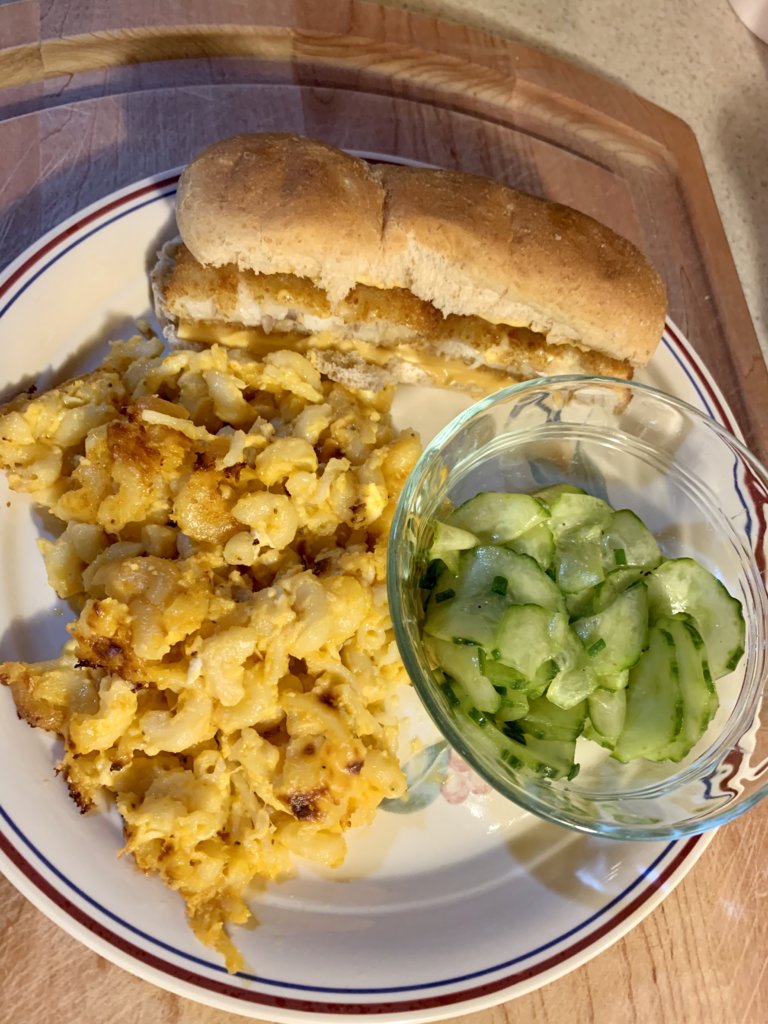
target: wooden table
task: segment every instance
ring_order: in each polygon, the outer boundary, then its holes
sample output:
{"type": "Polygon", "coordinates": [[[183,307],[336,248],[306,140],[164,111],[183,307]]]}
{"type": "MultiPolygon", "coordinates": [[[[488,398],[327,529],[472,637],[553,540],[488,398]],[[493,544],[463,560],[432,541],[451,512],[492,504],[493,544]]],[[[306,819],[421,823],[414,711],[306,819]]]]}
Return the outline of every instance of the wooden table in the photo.
{"type": "MultiPolygon", "coordinates": [[[[47,229],[88,203],[148,174],[181,164],[208,141],[239,130],[291,129],[359,150],[393,154],[486,174],[580,208],[632,238],[656,264],[668,286],[671,316],[707,361],[754,451],[768,458],[768,379],[694,136],[680,120],[610,83],[521,45],[402,11],[341,1],[246,4],[238,0],[123,3],[111,0],[75,5],[51,1],[0,5],[0,268],[47,229]]],[[[768,836],[768,806],[721,829],[693,871],[653,914],[609,950],[556,983],[498,1008],[463,1018],[476,1024],[507,1021],[684,1024],[756,1024],[768,1019],[768,875],[762,850],[768,836]]],[[[56,928],[5,882],[0,880],[0,1020],[21,1024],[119,1024],[137,1021],[211,1024],[236,1019],[154,988],[100,959],[56,928]]]]}

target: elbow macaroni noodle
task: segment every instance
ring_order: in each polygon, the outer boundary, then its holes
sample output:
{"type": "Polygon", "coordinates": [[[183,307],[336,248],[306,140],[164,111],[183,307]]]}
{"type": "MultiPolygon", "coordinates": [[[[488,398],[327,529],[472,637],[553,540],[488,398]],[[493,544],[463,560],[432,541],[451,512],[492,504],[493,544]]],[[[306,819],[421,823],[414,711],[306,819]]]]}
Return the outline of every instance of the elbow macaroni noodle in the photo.
{"type": "Polygon", "coordinates": [[[105,796],[113,798],[124,821],[125,848],[141,870],[158,874],[185,898],[190,924],[200,940],[223,953],[230,971],[244,965],[226,926],[247,922],[252,886],[290,875],[294,854],[335,867],[345,856],[345,831],[370,822],[382,798],[402,795],[406,784],[396,758],[396,720],[389,699],[406,678],[396,650],[386,601],[385,558],[388,528],[398,493],[420,450],[414,433],[395,433],[388,415],[389,395],[357,392],[324,380],[303,356],[286,350],[257,359],[218,347],[165,354],[158,339],[116,342],[100,369],[39,396],[22,395],[0,411],[0,461],[14,489],[28,492],[63,523],[59,538],[39,541],[51,587],[78,612],[60,658],[41,664],[0,664],[0,680],[9,685],[22,718],[63,737],[60,771],[81,811],[97,808],[105,796]]]}

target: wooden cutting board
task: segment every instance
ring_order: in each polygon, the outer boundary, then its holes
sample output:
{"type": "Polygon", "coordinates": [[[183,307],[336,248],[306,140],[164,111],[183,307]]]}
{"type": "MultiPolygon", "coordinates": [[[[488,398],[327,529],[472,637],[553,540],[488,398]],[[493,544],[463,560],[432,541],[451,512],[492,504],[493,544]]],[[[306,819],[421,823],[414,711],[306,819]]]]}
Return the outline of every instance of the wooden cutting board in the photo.
{"type": "Polygon", "coordinates": [[[319,137],[337,145],[412,158],[484,174],[580,208],[628,236],[646,252],[668,283],[670,314],[708,362],[753,447],[764,456],[768,453],[768,404],[762,401],[768,378],[694,135],[683,122],[622,88],[527,47],[461,26],[372,5],[343,2],[260,4],[258,26],[251,8],[238,1],[156,4],[145,1],[127,6],[113,1],[80,6],[54,5],[45,18],[34,3],[2,7],[5,49],[0,52],[0,173],[5,184],[0,203],[5,229],[0,240],[0,265],[64,217],[113,189],[185,161],[204,144],[233,131],[284,128],[319,137]]]}
{"type": "MultiPolygon", "coordinates": [[[[97,0],[83,5],[20,3],[0,7],[0,267],[65,217],[119,187],[183,163],[205,143],[240,130],[294,130],[349,148],[491,175],[520,188],[575,206],[627,235],[647,253],[667,282],[671,316],[710,366],[754,451],[768,458],[768,378],[695,139],[683,122],[612,83],[516,43],[406,12],[338,0],[260,3],[255,24],[253,5],[234,0],[124,4],[97,0]]],[[[465,1019],[473,1024],[570,1020],[616,1024],[652,1020],[661,1024],[756,1023],[767,1018],[763,954],[768,945],[768,885],[760,856],[768,834],[768,810],[758,810],[721,831],[693,872],[651,917],[598,959],[537,993],[465,1019]]],[[[170,995],[132,977],[78,946],[0,880],[0,1020],[21,1024],[155,1021],[209,1024],[235,1018],[170,995]]]]}

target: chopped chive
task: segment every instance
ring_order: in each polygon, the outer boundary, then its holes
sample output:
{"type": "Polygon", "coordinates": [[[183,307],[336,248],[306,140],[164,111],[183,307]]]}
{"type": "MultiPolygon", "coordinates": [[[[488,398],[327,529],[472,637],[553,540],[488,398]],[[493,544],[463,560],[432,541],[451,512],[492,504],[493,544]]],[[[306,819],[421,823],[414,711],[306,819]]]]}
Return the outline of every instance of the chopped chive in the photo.
{"type": "Polygon", "coordinates": [[[434,588],[439,574],[439,560],[432,560],[420,580],[418,588],[430,590],[434,588]]]}
{"type": "Polygon", "coordinates": [[[574,763],[570,769],[566,777],[567,780],[570,781],[576,778],[579,773],[580,769],[580,764],[574,763]]]}
{"type": "Polygon", "coordinates": [[[626,554],[624,548],[618,548],[613,550],[615,565],[626,565],[627,563],[626,554]]]}
{"type": "Polygon", "coordinates": [[[502,596],[506,596],[508,589],[508,581],[506,577],[498,575],[494,577],[491,587],[491,592],[502,596]]]}
{"type": "Polygon", "coordinates": [[[454,597],[455,595],[455,590],[450,588],[435,594],[435,603],[441,603],[454,597]]]}
{"type": "Polygon", "coordinates": [[[453,644],[457,645],[466,646],[478,646],[476,641],[470,639],[458,637],[453,637],[452,640],[453,644]]]}
{"type": "Polygon", "coordinates": [[[606,641],[601,637],[592,644],[587,650],[588,655],[592,657],[596,655],[602,651],[606,646],[606,641]]]}
{"type": "Polygon", "coordinates": [[[488,724],[488,718],[480,711],[475,707],[471,707],[468,712],[468,716],[480,727],[486,727],[488,724]]]}

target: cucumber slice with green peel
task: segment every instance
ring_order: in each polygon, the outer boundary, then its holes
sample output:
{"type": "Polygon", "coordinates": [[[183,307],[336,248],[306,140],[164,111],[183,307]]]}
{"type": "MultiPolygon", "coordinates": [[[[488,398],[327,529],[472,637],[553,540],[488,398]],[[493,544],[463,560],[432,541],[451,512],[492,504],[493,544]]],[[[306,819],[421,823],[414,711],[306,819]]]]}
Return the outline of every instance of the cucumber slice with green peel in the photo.
{"type": "Polygon", "coordinates": [[[626,715],[624,725],[613,751],[613,757],[624,762],[637,758],[643,758],[654,761],[665,760],[671,745],[677,738],[683,724],[683,706],[679,678],[679,671],[674,641],[668,630],[656,625],[650,629],[648,648],[631,671],[626,691],[626,715]]]}
{"type": "Polygon", "coordinates": [[[482,669],[484,674],[503,696],[514,691],[523,691],[530,688],[530,681],[521,673],[512,667],[489,657],[481,648],[482,658],[482,669]]]}
{"type": "Polygon", "coordinates": [[[609,676],[635,665],[646,645],[648,633],[648,603],[647,590],[643,582],[638,582],[622,593],[602,611],[594,615],[574,621],[571,626],[584,645],[591,668],[598,676],[609,676]]]}
{"type": "Polygon", "coordinates": [[[519,727],[519,722],[512,722],[507,725],[508,733],[491,721],[481,725],[457,704],[452,710],[460,730],[473,749],[481,756],[502,762],[511,773],[521,772],[544,779],[557,779],[567,777],[574,772],[575,740],[542,740],[523,734],[519,727]]]}
{"type": "Polygon", "coordinates": [[[459,646],[443,640],[433,639],[430,645],[431,652],[440,667],[448,678],[459,684],[465,692],[470,703],[481,711],[495,713],[501,706],[502,698],[492,684],[482,673],[480,649],[475,647],[459,646]]]}
{"type": "Polygon", "coordinates": [[[499,660],[511,666],[533,682],[538,682],[537,676],[542,667],[554,662],[556,672],[558,664],[555,660],[560,651],[559,638],[569,633],[567,618],[563,613],[542,608],[536,605],[511,605],[506,609],[499,622],[494,647],[499,651],[499,660]]]}
{"type": "Polygon", "coordinates": [[[593,742],[609,750],[613,750],[614,744],[603,736],[594,726],[588,716],[585,724],[583,734],[583,738],[593,742]]]}
{"type": "Polygon", "coordinates": [[[596,527],[598,537],[608,528],[614,513],[610,506],[602,500],[585,493],[576,493],[567,491],[560,494],[551,504],[549,525],[556,544],[566,535],[588,527],[596,527]]]}
{"type": "Polygon", "coordinates": [[[545,487],[533,492],[533,496],[539,500],[544,502],[550,509],[555,500],[564,494],[587,494],[583,489],[575,485],[567,483],[561,483],[545,487]]]}
{"type": "Polygon", "coordinates": [[[604,564],[607,572],[618,566],[638,567],[642,569],[653,569],[662,561],[662,553],[655,537],[635,513],[627,509],[615,511],[603,534],[604,564]]]}
{"type": "Polygon", "coordinates": [[[429,561],[440,559],[453,574],[457,573],[459,568],[459,556],[461,551],[476,547],[479,543],[478,538],[470,532],[447,524],[440,521],[435,521],[433,540],[427,556],[429,561]]]}
{"type": "Polygon", "coordinates": [[[482,543],[503,544],[513,540],[525,532],[548,518],[548,512],[543,504],[529,494],[484,492],[466,501],[447,518],[448,525],[467,531],[477,536],[482,543]]]}
{"type": "Polygon", "coordinates": [[[583,700],[566,710],[554,705],[545,696],[530,702],[528,714],[517,723],[525,736],[532,736],[540,739],[563,740],[575,740],[582,732],[587,715],[587,703],[583,700]]]}
{"type": "Polygon", "coordinates": [[[570,709],[582,703],[599,685],[599,679],[593,668],[589,665],[581,665],[574,668],[566,669],[555,676],[546,691],[546,698],[552,705],[565,710],[570,709]]]}
{"type": "Polygon", "coordinates": [[[566,596],[566,606],[572,619],[587,617],[603,610],[614,601],[624,591],[644,577],[645,571],[637,566],[630,567],[619,567],[607,572],[604,579],[596,585],[566,596]]]}
{"type": "Polygon", "coordinates": [[[526,716],[529,711],[529,701],[526,694],[518,690],[508,690],[501,698],[501,704],[494,717],[497,724],[501,726],[506,722],[516,721],[526,716]]]}
{"type": "Polygon", "coordinates": [[[565,611],[564,597],[558,587],[532,557],[493,545],[478,547],[462,558],[456,590],[463,595],[498,592],[512,603],[521,604],[535,604],[547,609],[565,611]]]}
{"type": "Polygon", "coordinates": [[[740,602],[729,594],[723,584],[699,563],[687,557],[665,561],[647,576],[651,621],[678,614],[687,614],[692,618],[705,644],[711,673],[715,680],[736,668],[744,652],[745,638],[745,623],[740,602]]]}
{"type": "Polygon", "coordinates": [[[542,569],[547,570],[553,565],[555,546],[552,534],[547,522],[542,522],[527,530],[509,543],[509,547],[515,552],[527,555],[535,559],[542,569]]]}
{"type": "Polygon", "coordinates": [[[644,570],[636,566],[628,566],[626,567],[618,567],[607,573],[603,582],[594,589],[592,614],[601,612],[609,606],[623,593],[639,581],[644,579],[644,570]]]}
{"type": "Polygon", "coordinates": [[[623,730],[626,714],[627,697],[624,689],[611,691],[601,687],[590,693],[587,701],[589,720],[593,729],[601,738],[597,741],[605,746],[614,747],[618,740],[623,730]]]}
{"type": "Polygon", "coordinates": [[[679,671],[680,687],[683,705],[683,723],[679,734],[666,752],[669,760],[678,761],[685,757],[701,739],[718,708],[719,701],[707,661],[705,644],[692,622],[687,618],[661,619],[659,625],[668,630],[674,642],[679,671]]]}
{"type": "Polygon", "coordinates": [[[458,645],[475,644],[491,650],[496,646],[496,636],[499,622],[509,604],[504,597],[492,593],[477,597],[461,598],[454,596],[438,602],[436,592],[430,599],[423,627],[424,633],[428,636],[458,645]]]}
{"type": "Polygon", "coordinates": [[[543,739],[526,734],[524,748],[530,761],[522,763],[540,777],[552,780],[567,778],[572,778],[579,768],[575,764],[575,756],[576,740],[563,740],[543,739]]]}

